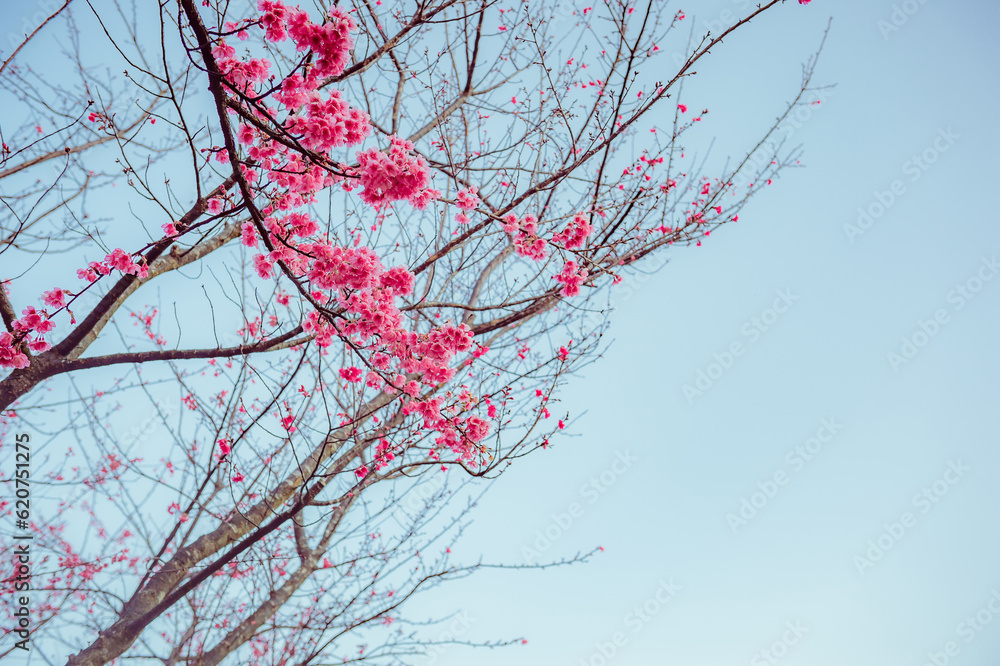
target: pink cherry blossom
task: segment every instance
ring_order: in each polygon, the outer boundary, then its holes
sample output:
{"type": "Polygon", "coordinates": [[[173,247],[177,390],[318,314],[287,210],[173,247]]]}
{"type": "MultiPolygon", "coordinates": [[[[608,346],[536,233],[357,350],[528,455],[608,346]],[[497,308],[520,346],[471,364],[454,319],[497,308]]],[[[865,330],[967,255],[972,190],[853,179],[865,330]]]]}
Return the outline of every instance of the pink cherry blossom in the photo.
{"type": "Polygon", "coordinates": [[[285,40],[287,36],[286,27],[286,21],[288,10],[286,6],[278,0],[261,0],[258,4],[258,9],[261,13],[260,20],[260,25],[265,31],[265,37],[268,41],[277,42],[285,40]]]}
{"type": "Polygon", "coordinates": [[[267,255],[258,254],[253,257],[254,268],[258,275],[263,279],[270,279],[273,275],[273,262],[267,255]]]}
{"type": "Polygon", "coordinates": [[[423,158],[410,155],[413,146],[410,142],[394,136],[390,138],[391,145],[388,153],[375,149],[357,153],[358,164],[357,173],[364,190],[360,194],[362,200],[376,208],[381,208],[394,201],[420,196],[429,183],[429,169],[423,158]]]}
{"type": "Polygon", "coordinates": [[[582,215],[576,215],[571,223],[561,232],[554,234],[552,238],[553,242],[560,243],[564,245],[567,249],[575,249],[583,246],[588,236],[593,232],[593,228],[582,215]]]}
{"type": "Polygon", "coordinates": [[[315,59],[314,66],[315,75],[321,77],[334,76],[342,72],[349,60],[349,52],[353,45],[352,31],[356,28],[356,24],[342,7],[333,7],[328,14],[330,21],[322,24],[312,23],[306,13],[297,9],[291,11],[287,21],[287,34],[295,43],[299,51],[311,50],[315,59]]]}
{"type": "Polygon", "coordinates": [[[457,194],[456,199],[456,203],[462,210],[467,211],[475,209],[481,202],[481,201],[477,194],[478,188],[474,186],[461,190],[457,194]]]}
{"type": "Polygon", "coordinates": [[[60,308],[66,306],[65,297],[69,292],[63,289],[54,289],[43,293],[43,302],[46,306],[54,308],[60,308]]]}
{"type": "Polygon", "coordinates": [[[41,333],[49,332],[54,328],[55,324],[47,318],[46,314],[37,310],[34,306],[29,306],[22,311],[23,316],[13,322],[13,329],[17,332],[28,332],[35,331],[41,333]]]}
{"type": "Polygon", "coordinates": [[[561,272],[553,277],[565,286],[559,291],[561,295],[566,297],[577,296],[580,292],[580,287],[585,280],[588,274],[586,270],[580,270],[575,261],[567,261],[564,266],[561,272]]]}
{"type": "Polygon", "coordinates": [[[467,418],[466,425],[466,435],[471,442],[480,442],[489,434],[490,428],[490,424],[485,420],[475,416],[467,418]]]}
{"type": "Polygon", "coordinates": [[[379,278],[381,287],[385,289],[390,290],[396,295],[403,296],[409,295],[413,291],[414,281],[413,274],[404,268],[400,267],[393,267],[384,272],[379,278]]]}
{"type": "Polygon", "coordinates": [[[241,226],[241,241],[244,246],[252,248],[256,248],[259,242],[257,232],[253,223],[248,221],[241,226]]]}
{"type": "Polygon", "coordinates": [[[0,367],[19,369],[28,367],[29,361],[26,355],[15,347],[14,342],[14,336],[8,332],[2,332],[0,335],[0,367]]]}
{"type": "Polygon", "coordinates": [[[339,369],[339,375],[345,380],[349,382],[360,382],[362,377],[362,371],[358,368],[354,366],[339,369]]]}

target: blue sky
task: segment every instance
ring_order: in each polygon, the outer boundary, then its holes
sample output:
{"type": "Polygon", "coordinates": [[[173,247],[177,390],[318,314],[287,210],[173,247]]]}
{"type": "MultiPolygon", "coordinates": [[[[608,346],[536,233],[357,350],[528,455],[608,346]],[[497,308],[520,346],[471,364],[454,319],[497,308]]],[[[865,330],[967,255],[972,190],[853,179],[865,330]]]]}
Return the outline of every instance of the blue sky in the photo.
{"type": "MultiPolygon", "coordinates": [[[[1000,278],[990,264],[1000,257],[1000,236],[993,207],[1000,133],[996,125],[999,4],[973,1],[904,3],[876,2],[818,0],[805,7],[790,4],[724,43],[685,90],[688,103],[712,109],[703,131],[717,138],[716,150],[735,155],[795,91],[802,63],[818,42],[829,16],[835,20],[815,81],[837,86],[796,128],[791,143],[803,143],[805,169],[791,171],[700,248],[677,249],[666,266],[616,302],[609,352],[563,390],[561,406],[582,415],[559,445],[512,468],[486,495],[460,551],[492,561],[522,562],[542,531],[559,535],[538,558],[560,559],[599,545],[606,549],[587,564],[545,571],[483,573],[425,597],[421,609],[463,608],[469,627],[458,624],[462,640],[525,636],[528,644],[496,651],[443,650],[425,663],[601,666],[784,664],[882,666],[905,664],[993,665],[1000,652],[1000,464],[997,448],[1000,278]],[[699,370],[718,376],[704,393],[689,400],[682,387],[695,384],[699,370]],[[727,369],[709,367],[736,342],[743,348],[727,369]],[[760,506],[744,525],[726,518],[739,513],[744,499],[760,506]],[[859,207],[880,215],[855,230],[859,207]]],[[[704,2],[680,5],[700,28],[746,3],[704,2]]]]}

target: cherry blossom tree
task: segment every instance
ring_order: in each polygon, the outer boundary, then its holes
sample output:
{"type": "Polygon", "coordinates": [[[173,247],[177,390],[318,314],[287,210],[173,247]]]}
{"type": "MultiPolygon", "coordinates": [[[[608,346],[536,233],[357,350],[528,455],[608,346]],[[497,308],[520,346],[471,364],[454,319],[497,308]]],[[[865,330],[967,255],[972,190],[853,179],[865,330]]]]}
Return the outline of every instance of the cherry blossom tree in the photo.
{"type": "MultiPolygon", "coordinates": [[[[280,1],[163,0],[147,7],[67,1],[4,56],[0,236],[4,289],[0,291],[0,447],[10,453],[15,432],[36,432],[33,533],[33,645],[78,666],[142,657],[173,664],[407,663],[434,644],[425,618],[407,618],[401,608],[412,595],[487,565],[459,562],[451,552],[475,503],[477,480],[495,478],[518,458],[554,443],[571,416],[558,402],[557,387],[600,352],[607,298],[620,282],[672,249],[700,245],[798,157],[775,139],[788,113],[809,101],[815,55],[805,65],[800,87],[740,158],[709,174],[684,143],[704,127],[707,111],[681,99],[684,82],[730,34],[783,7],[782,0],[763,2],[722,34],[694,35],[683,11],[665,2],[499,2],[495,0],[350,0],[330,6],[295,7],[280,1]],[[668,46],[686,53],[677,69],[663,55],[668,46]]],[[[13,531],[12,505],[2,500],[6,531],[13,531]]],[[[5,602],[15,576],[5,575],[5,602]]]]}

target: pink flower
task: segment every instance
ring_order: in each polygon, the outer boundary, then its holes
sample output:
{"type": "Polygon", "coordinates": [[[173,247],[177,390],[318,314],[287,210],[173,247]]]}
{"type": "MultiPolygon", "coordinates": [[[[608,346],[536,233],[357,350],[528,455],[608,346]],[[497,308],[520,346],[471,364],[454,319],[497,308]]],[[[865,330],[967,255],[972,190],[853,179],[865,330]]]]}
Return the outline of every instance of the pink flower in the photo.
{"type": "Polygon", "coordinates": [[[537,219],[533,214],[528,214],[521,220],[521,225],[524,232],[530,235],[535,235],[537,232],[537,219]]]}
{"type": "Polygon", "coordinates": [[[306,316],[306,320],[303,326],[304,330],[314,335],[317,345],[321,347],[328,347],[332,342],[334,330],[325,317],[321,316],[319,312],[313,311],[306,316]]]}
{"type": "Polygon", "coordinates": [[[22,311],[23,317],[14,321],[13,324],[14,331],[23,332],[35,331],[42,333],[51,331],[54,327],[54,322],[49,321],[45,312],[38,312],[34,306],[30,306],[22,311]]]}
{"type": "Polygon", "coordinates": [[[457,194],[456,203],[462,210],[467,211],[475,209],[481,202],[480,198],[477,196],[478,188],[474,186],[467,189],[460,190],[457,194]]]}
{"type": "Polygon", "coordinates": [[[436,200],[441,196],[441,192],[438,190],[429,188],[425,188],[416,194],[412,195],[408,198],[409,203],[415,208],[419,210],[424,210],[431,201],[436,200]]]}
{"type": "Polygon", "coordinates": [[[677,107],[680,111],[682,113],[686,113],[686,112],[688,108],[685,104],[678,104],[677,107]]]}
{"type": "Polygon", "coordinates": [[[237,138],[240,143],[248,145],[252,144],[255,138],[255,134],[253,128],[243,123],[239,128],[237,134],[237,138]]]}
{"type": "Polygon", "coordinates": [[[560,294],[565,297],[577,296],[580,292],[580,288],[588,274],[586,270],[578,270],[578,266],[575,261],[567,261],[560,274],[553,277],[565,286],[560,290],[560,294]]]}
{"type": "Polygon", "coordinates": [[[348,382],[359,382],[362,377],[362,371],[358,368],[354,366],[346,368],[341,368],[339,371],[340,376],[348,382]]]}
{"type": "Polygon", "coordinates": [[[384,381],[381,376],[377,373],[373,371],[369,371],[366,376],[365,381],[366,386],[371,388],[380,389],[384,385],[384,381]]]}
{"type": "Polygon", "coordinates": [[[466,422],[466,435],[471,442],[480,442],[489,434],[490,426],[488,422],[481,418],[472,415],[466,422]]]}
{"type": "Polygon", "coordinates": [[[412,273],[403,267],[393,267],[384,272],[379,278],[380,286],[390,291],[397,296],[406,296],[412,292],[414,284],[414,277],[412,273]]]}
{"type": "Polygon", "coordinates": [[[511,213],[504,217],[504,222],[503,229],[507,234],[512,235],[518,232],[519,228],[519,224],[516,216],[511,213]]]}
{"type": "Polygon", "coordinates": [[[244,246],[254,248],[258,247],[258,238],[256,229],[253,224],[254,223],[248,221],[243,224],[241,228],[241,241],[244,246]]]}
{"type": "Polygon", "coordinates": [[[357,144],[371,133],[371,127],[368,115],[363,111],[350,107],[338,91],[331,91],[325,101],[315,92],[294,92],[282,93],[284,101],[304,105],[305,112],[293,116],[286,121],[285,126],[291,132],[302,135],[301,141],[305,146],[321,152],[326,152],[333,148],[357,144]]]}
{"type": "Polygon", "coordinates": [[[375,149],[357,153],[358,165],[357,172],[360,182],[364,189],[360,195],[365,202],[376,208],[381,208],[395,200],[406,199],[419,195],[427,186],[429,181],[429,169],[422,157],[414,157],[410,153],[414,145],[408,141],[392,136],[389,154],[375,149]]]}
{"type": "Polygon", "coordinates": [[[316,234],[319,228],[317,222],[308,215],[303,213],[292,213],[281,220],[284,225],[290,226],[294,234],[301,237],[307,237],[316,234]]]}
{"type": "Polygon", "coordinates": [[[593,227],[588,223],[586,218],[582,215],[576,215],[571,223],[561,232],[554,234],[552,238],[553,242],[560,243],[564,245],[567,249],[574,249],[583,246],[587,238],[593,231],[593,227]]]}
{"type": "Polygon", "coordinates": [[[8,332],[2,332],[0,335],[0,367],[19,369],[28,367],[29,363],[27,356],[14,347],[14,338],[12,334],[8,332]]]}
{"type": "Polygon", "coordinates": [[[62,289],[55,289],[43,293],[43,302],[46,306],[54,308],[60,308],[65,306],[65,295],[70,293],[62,289]]]}
{"type": "Polygon", "coordinates": [[[335,76],[343,71],[349,59],[349,52],[353,45],[353,39],[350,33],[356,28],[356,24],[342,7],[334,7],[327,13],[331,21],[321,24],[312,23],[305,11],[293,10],[287,21],[287,34],[296,44],[297,50],[302,51],[311,50],[314,57],[314,73],[320,77],[335,76]]]}
{"type": "Polygon", "coordinates": [[[218,442],[220,453],[223,457],[229,454],[232,450],[230,445],[226,439],[219,439],[218,442]]]}
{"type": "Polygon", "coordinates": [[[106,256],[105,260],[110,267],[127,274],[138,271],[136,266],[130,254],[119,248],[106,256]]]}
{"type": "Polygon", "coordinates": [[[545,240],[541,238],[533,238],[522,236],[514,239],[515,250],[519,256],[527,257],[536,261],[540,261],[546,258],[548,254],[547,244],[545,240]]]}
{"type": "Polygon", "coordinates": [[[260,26],[266,30],[265,39],[275,42],[283,41],[287,37],[286,26],[286,19],[288,11],[287,7],[278,0],[261,0],[258,4],[258,8],[262,13],[260,20],[260,26]]]}
{"type": "Polygon", "coordinates": [[[257,254],[253,258],[254,267],[259,277],[263,279],[269,279],[273,277],[273,262],[267,255],[257,254]]]}

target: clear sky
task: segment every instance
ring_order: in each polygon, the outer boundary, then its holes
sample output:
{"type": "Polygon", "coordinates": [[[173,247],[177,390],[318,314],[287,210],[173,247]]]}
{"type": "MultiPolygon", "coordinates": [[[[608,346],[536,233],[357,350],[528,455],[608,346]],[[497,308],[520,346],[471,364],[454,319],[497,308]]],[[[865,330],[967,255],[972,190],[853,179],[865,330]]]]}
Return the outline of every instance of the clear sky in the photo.
{"type": "MultiPolygon", "coordinates": [[[[451,647],[424,663],[601,666],[785,664],[874,666],[940,664],[992,666],[1000,654],[1000,461],[997,448],[1000,298],[1000,237],[992,200],[1000,174],[996,166],[1000,3],[968,0],[900,3],[893,28],[893,2],[815,1],[806,7],[789,4],[724,44],[686,90],[688,104],[711,108],[703,131],[718,138],[716,150],[736,154],[798,85],[801,63],[815,47],[831,14],[834,24],[815,81],[837,85],[798,125],[790,141],[804,144],[806,169],[789,171],[730,225],[698,248],[677,249],[663,269],[618,300],[608,353],[562,392],[562,405],[578,415],[572,437],[514,467],[486,495],[460,551],[489,561],[524,562],[540,544],[539,560],[558,559],[600,545],[606,549],[586,565],[532,572],[489,571],[442,589],[421,602],[426,610],[464,609],[459,640],[525,636],[528,644],[490,652],[451,647]],[[728,368],[712,367],[736,342],[742,345],[728,368]],[[701,370],[713,381],[699,396],[692,393],[701,370]],[[859,206],[874,214],[859,226],[859,206]]],[[[680,4],[700,28],[747,3],[715,1],[680,4]]]]}

